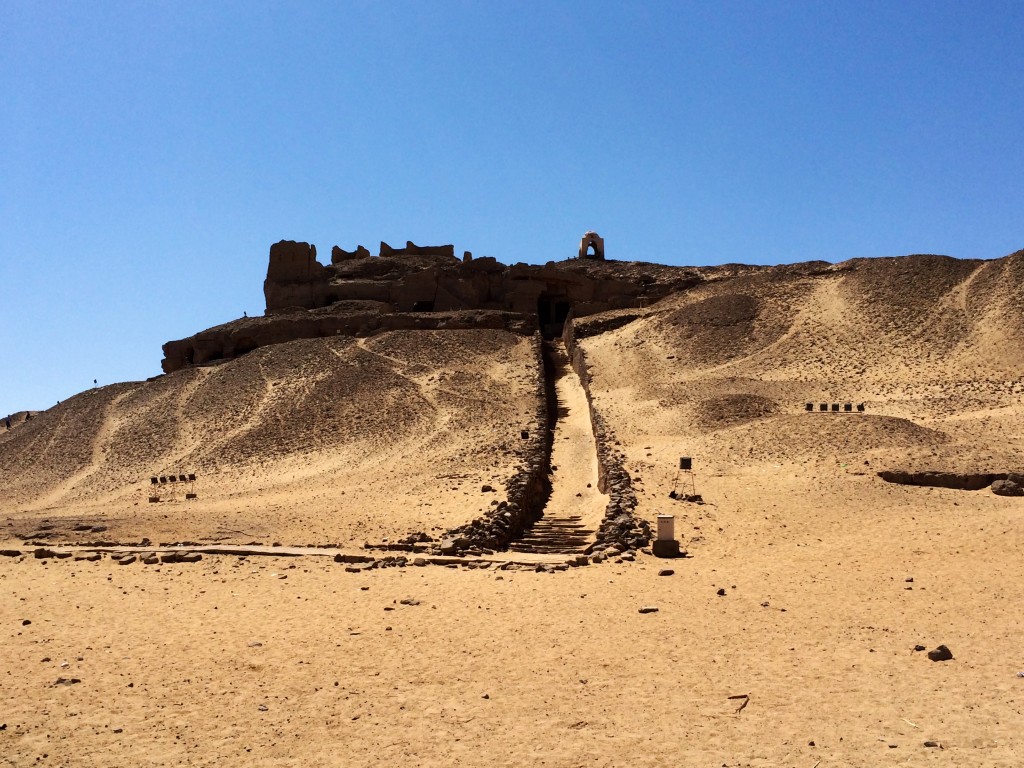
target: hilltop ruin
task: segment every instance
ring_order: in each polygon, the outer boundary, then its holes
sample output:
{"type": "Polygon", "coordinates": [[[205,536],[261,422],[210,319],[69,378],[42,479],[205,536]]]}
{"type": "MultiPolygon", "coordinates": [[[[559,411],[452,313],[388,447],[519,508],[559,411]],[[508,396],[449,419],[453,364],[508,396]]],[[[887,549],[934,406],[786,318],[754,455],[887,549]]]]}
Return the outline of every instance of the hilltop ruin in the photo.
{"type": "Polygon", "coordinates": [[[410,241],[400,250],[381,242],[378,257],[361,245],[351,252],[334,246],[330,264],[320,264],[314,244],[283,240],[271,246],[264,290],[267,308],[262,318],[243,318],[164,345],[163,370],[168,373],[189,366],[233,358],[257,348],[296,339],[340,335],[367,336],[387,330],[489,328],[528,334],[539,331],[549,338],[560,335],[568,316],[583,317],[607,311],[644,308],[676,291],[701,281],[697,269],[605,260],[603,238],[589,231],[581,241],[580,258],[538,265],[519,263],[508,266],[491,257],[474,258],[470,252],[456,258],[454,245],[418,246],[410,241]]]}

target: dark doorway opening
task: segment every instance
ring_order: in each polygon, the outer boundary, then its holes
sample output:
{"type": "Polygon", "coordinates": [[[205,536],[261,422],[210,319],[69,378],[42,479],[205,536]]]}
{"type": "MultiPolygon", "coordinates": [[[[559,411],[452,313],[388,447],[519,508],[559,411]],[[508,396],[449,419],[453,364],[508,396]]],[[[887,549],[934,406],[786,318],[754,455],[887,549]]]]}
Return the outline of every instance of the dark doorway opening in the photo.
{"type": "Polygon", "coordinates": [[[566,321],[571,311],[571,304],[563,297],[542,294],[538,300],[538,315],[541,332],[545,338],[554,338],[561,335],[566,321]]]}
{"type": "Polygon", "coordinates": [[[412,312],[433,312],[435,303],[433,300],[426,300],[422,301],[417,301],[413,303],[412,312]]]}

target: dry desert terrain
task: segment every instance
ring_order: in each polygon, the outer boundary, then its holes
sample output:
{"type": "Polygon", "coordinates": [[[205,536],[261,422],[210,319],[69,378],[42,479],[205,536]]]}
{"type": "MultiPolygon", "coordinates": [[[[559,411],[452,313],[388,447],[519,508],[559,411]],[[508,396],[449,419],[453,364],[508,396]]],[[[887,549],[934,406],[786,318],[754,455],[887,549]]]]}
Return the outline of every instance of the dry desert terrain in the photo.
{"type": "Polygon", "coordinates": [[[586,360],[590,398],[625,461],[641,520],[671,514],[685,558],[658,559],[645,547],[566,568],[587,547],[604,509],[587,395],[574,368],[558,366],[550,500],[536,538],[565,545],[530,547],[372,569],[334,555],[386,557],[380,547],[419,532],[435,538],[486,513],[525,460],[523,433],[536,429],[538,364],[533,339],[498,330],[394,331],[363,338],[306,339],[257,349],[236,359],[82,393],[0,433],[0,551],[0,605],[0,765],[542,766],[1020,766],[1024,760],[1024,497],[996,495],[987,482],[977,490],[886,482],[878,473],[971,479],[1024,472],[1024,251],[988,262],[926,257],[860,260],[827,267],[728,268],[617,323],[601,316],[577,320],[575,346],[586,360]],[[150,476],[195,472],[194,500],[185,500],[186,483],[151,504],[150,476]],[[142,562],[142,556],[174,546],[203,554],[197,562],[142,562]],[[825,403],[864,404],[864,411],[820,413],[825,403]],[[932,662],[926,651],[948,646],[954,658],[932,662]],[[679,456],[693,456],[693,476],[678,472],[679,456]],[[71,556],[36,558],[38,548],[71,556]]]}

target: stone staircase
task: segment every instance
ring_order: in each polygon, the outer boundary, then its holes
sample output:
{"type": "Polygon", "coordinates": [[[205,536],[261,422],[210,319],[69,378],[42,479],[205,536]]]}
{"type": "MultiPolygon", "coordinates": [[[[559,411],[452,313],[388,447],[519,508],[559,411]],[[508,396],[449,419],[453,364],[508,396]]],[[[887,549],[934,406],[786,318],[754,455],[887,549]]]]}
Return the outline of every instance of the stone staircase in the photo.
{"type": "Polygon", "coordinates": [[[581,524],[579,516],[570,515],[566,516],[550,517],[546,516],[537,521],[522,537],[510,545],[509,550],[518,553],[551,554],[566,554],[581,553],[593,540],[594,531],[586,528],[581,524]]]}

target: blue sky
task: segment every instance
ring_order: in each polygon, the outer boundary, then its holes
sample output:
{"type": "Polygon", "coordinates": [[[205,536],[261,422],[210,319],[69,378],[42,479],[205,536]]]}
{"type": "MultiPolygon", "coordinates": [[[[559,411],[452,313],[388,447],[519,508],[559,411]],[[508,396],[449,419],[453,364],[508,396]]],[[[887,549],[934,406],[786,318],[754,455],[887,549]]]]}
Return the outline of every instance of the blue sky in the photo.
{"type": "Polygon", "coordinates": [[[1024,4],[1017,2],[380,2],[5,2],[0,13],[0,412],[45,408],[89,386],[156,375],[164,342],[263,308],[262,285],[270,243],[284,238],[314,242],[325,262],[332,245],[444,244],[507,261],[541,262],[570,256],[587,228],[605,236],[609,257],[679,264],[768,263],[922,253],[993,259],[1023,247],[1024,4]]]}

